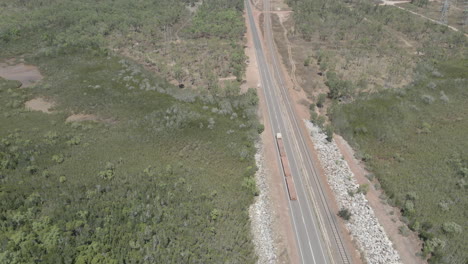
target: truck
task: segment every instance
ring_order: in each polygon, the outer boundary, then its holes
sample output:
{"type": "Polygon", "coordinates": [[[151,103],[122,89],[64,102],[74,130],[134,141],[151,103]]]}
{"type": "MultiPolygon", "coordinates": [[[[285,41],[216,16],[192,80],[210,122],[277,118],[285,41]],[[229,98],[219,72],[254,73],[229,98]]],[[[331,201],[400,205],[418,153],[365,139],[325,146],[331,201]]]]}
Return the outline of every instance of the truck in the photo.
{"type": "Polygon", "coordinates": [[[276,135],[276,139],[278,150],[280,155],[281,165],[285,179],[285,181],[289,196],[290,200],[297,200],[297,195],[295,187],[293,178],[291,172],[288,159],[286,153],[284,146],[283,138],[281,133],[277,133],[276,135]]]}

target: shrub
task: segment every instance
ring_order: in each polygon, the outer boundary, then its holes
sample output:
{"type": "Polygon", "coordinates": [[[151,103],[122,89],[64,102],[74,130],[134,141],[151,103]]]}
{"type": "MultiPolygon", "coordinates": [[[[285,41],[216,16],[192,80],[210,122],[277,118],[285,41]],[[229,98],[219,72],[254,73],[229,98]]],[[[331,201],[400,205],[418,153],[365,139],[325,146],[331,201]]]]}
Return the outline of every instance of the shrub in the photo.
{"type": "Polygon", "coordinates": [[[370,154],[366,153],[365,153],[362,158],[363,161],[368,162],[372,160],[372,156],[370,154]]]}
{"type": "Polygon", "coordinates": [[[361,184],[358,189],[357,192],[366,195],[369,189],[369,185],[367,184],[361,184]]]}
{"type": "Polygon", "coordinates": [[[446,202],[440,202],[438,205],[443,212],[446,212],[450,210],[449,204],[446,202]]]}
{"type": "Polygon", "coordinates": [[[410,215],[414,213],[415,212],[414,203],[412,200],[407,200],[404,205],[403,209],[404,211],[404,215],[410,215]]]}
{"type": "Polygon", "coordinates": [[[432,238],[426,241],[425,240],[423,251],[426,255],[431,253],[435,251],[437,248],[441,248],[442,249],[445,247],[446,243],[446,242],[438,238],[432,238]]]}
{"type": "Polygon", "coordinates": [[[36,166],[32,165],[31,166],[27,166],[26,169],[30,174],[35,174],[37,172],[38,168],[36,166]]]}
{"type": "Polygon", "coordinates": [[[214,129],[215,123],[216,123],[214,119],[213,118],[209,118],[208,121],[208,125],[206,126],[210,129],[214,129]]]}
{"type": "Polygon", "coordinates": [[[369,181],[373,181],[373,180],[375,177],[376,176],[372,173],[368,173],[370,174],[366,174],[365,176],[369,181]]]}
{"type": "Polygon", "coordinates": [[[438,71],[436,70],[435,69],[432,73],[433,76],[439,78],[443,77],[443,75],[438,71]]]}
{"type": "Polygon", "coordinates": [[[312,103],[312,104],[309,105],[309,109],[311,112],[315,112],[315,107],[316,105],[312,103]]]}
{"type": "Polygon", "coordinates": [[[50,173],[48,170],[44,170],[42,173],[42,177],[46,178],[50,177],[51,174],[50,173]]]}
{"type": "Polygon", "coordinates": [[[429,95],[422,95],[421,97],[422,101],[426,104],[431,104],[435,101],[434,97],[433,97],[429,95]]]}
{"type": "Polygon", "coordinates": [[[338,215],[339,216],[345,220],[347,221],[350,220],[350,219],[352,215],[350,211],[346,208],[343,208],[339,210],[338,215]]]}
{"type": "Polygon", "coordinates": [[[255,179],[252,177],[244,177],[244,179],[242,185],[245,188],[252,194],[255,196],[257,196],[259,195],[259,191],[256,185],[255,179]]]}
{"type": "Polygon", "coordinates": [[[325,129],[326,138],[328,142],[332,142],[333,138],[334,130],[333,132],[333,127],[331,125],[327,125],[326,124],[325,129]]]}
{"type": "Polygon", "coordinates": [[[98,175],[99,177],[103,179],[108,180],[112,179],[114,177],[115,169],[115,165],[112,163],[108,162],[106,165],[106,166],[105,170],[99,172],[98,175]]]}
{"type": "Polygon", "coordinates": [[[257,129],[258,134],[262,134],[265,128],[263,124],[258,124],[257,129]]]}
{"type": "Polygon", "coordinates": [[[427,85],[427,87],[433,90],[438,86],[433,82],[429,82],[427,85]]]}
{"type": "Polygon", "coordinates": [[[431,133],[431,125],[429,123],[425,122],[423,122],[421,126],[421,133],[427,134],[431,133]]]}
{"type": "Polygon", "coordinates": [[[320,94],[318,97],[316,105],[317,107],[322,108],[324,105],[327,95],[325,94],[320,94]]]}
{"type": "Polygon", "coordinates": [[[418,196],[416,192],[410,192],[406,194],[406,199],[409,200],[414,201],[418,199],[418,196]]]}
{"type": "Polygon", "coordinates": [[[213,209],[210,213],[211,219],[212,221],[216,221],[220,215],[221,214],[219,210],[217,209],[213,209]]]}
{"type": "Polygon", "coordinates": [[[393,157],[397,162],[401,162],[400,163],[405,161],[405,160],[401,155],[400,153],[395,153],[393,156],[393,157]]]}
{"type": "Polygon", "coordinates": [[[403,225],[398,228],[399,229],[399,233],[403,236],[406,237],[408,236],[410,232],[407,226],[403,225]]]}
{"type": "Polygon", "coordinates": [[[325,117],[320,115],[316,120],[316,125],[320,127],[321,128],[325,127],[324,126],[325,121],[325,117]]]}
{"type": "Polygon", "coordinates": [[[315,124],[316,124],[317,118],[318,118],[318,114],[314,111],[311,111],[310,114],[311,116],[310,121],[315,124]]]}
{"type": "Polygon", "coordinates": [[[462,232],[462,227],[456,223],[452,222],[447,222],[442,225],[442,230],[447,234],[458,234],[462,232]]]}
{"type": "Polygon", "coordinates": [[[327,79],[328,80],[324,83],[329,87],[330,91],[327,96],[331,99],[340,99],[348,96],[350,93],[352,89],[352,84],[351,82],[346,80],[342,80],[338,77],[336,73],[332,71],[328,71],[326,75],[327,79]]]}
{"type": "Polygon", "coordinates": [[[418,221],[414,221],[410,226],[410,229],[417,232],[419,231],[421,227],[419,222],[418,221]]]}
{"type": "Polygon", "coordinates": [[[52,161],[57,162],[55,163],[60,164],[64,162],[64,158],[63,155],[59,154],[60,155],[53,155],[52,157],[52,161]]]}
{"type": "Polygon", "coordinates": [[[444,102],[444,103],[448,103],[449,102],[449,98],[447,96],[444,92],[445,91],[440,91],[440,100],[444,102]]]}
{"type": "Polygon", "coordinates": [[[459,179],[456,184],[456,186],[460,188],[460,189],[464,189],[468,187],[468,183],[464,180],[466,179],[459,179]]]}
{"type": "Polygon", "coordinates": [[[76,136],[74,136],[74,137],[67,141],[66,144],[70,146],[74,145],[78,145],[82,142],[81,141],[80,137],[76,136]]]}

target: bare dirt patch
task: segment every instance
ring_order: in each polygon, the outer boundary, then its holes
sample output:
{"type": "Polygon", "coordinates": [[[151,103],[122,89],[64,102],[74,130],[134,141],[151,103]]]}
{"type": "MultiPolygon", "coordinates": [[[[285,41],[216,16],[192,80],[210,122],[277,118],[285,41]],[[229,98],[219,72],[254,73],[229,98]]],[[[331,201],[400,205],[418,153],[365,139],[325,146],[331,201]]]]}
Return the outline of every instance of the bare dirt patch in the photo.
{"type": "Polygon", "coordinates": [[[224,77],[217,79],[220,81],[221,81],[236,80],[236,76],[230,76],[226,77],[224,77]]]}
{"type": "Polygon", "coordinates": [[[74,114],[68,117],[67,116],[66,122],[72,122],[89,121],[96,121],[98,120],[97,116],[96,116],[92,114],[74,114]]]}
{"type": "Polygon", "coordinates": [[[28,65],[23,63],[16,64],[12,64],[16,62],[10,59],[4,63],[0,63],[0,77],[9,80],[14,80],[18,81],[22,83],[22,87],[29,87],[31,86],[43,78],[37,67],[32,65],[28,65]]]}
{"type": "MultiPolygon", "coordinates": [[[[399,226],[406,226],[400,219],[401,215],[399,209],[383,203],[379,197],[382,195],[382,191],[372,186],[367,193],[366,197],[380,223],[384,228],[389,238],[393,243],[395,248],[399,253],[403,263],[408,263],[421,264],[427,262],[416,256],[416,253],[420,252],[422,245],[416,234],[413,232],[408,231],[409,235],[405,237],[399,233],[399,226]]],[[[368,173],[363,164],[354,157],[354,151],[344,139],[340,135],[335,135],[334,138],[337,145],[359,184],[369,184],[369,180],[364,176],[370,173],[368,173]]],[[[375,179],[373,183],[377,183],[375,179]]]]}
{"type": "Polygon", "coordinates": [[[291,9],[285,2],[284,0],[270,0],[270,4],[272,8],[272,10],[277,11],[290,11],[291,9]]]}
{"type": "Polygon", "coordinates": [[[40,111],[46,113],[52,113],[52,111],[50,110],[54,105],[54,103],[46,100],[42,98],[36,98],[26,102],[25,105],[26,109],[34,111],[40,111]]]}

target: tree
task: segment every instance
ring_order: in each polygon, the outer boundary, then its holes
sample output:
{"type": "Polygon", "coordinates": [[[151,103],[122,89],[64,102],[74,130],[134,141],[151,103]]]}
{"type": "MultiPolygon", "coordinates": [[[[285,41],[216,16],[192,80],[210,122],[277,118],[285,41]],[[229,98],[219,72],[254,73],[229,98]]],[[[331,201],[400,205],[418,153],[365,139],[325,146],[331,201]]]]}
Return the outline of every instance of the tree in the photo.
{"type": "Polygon", "coordinates": [[[350,220],[350,219],[352,215],[350,211],[346,208],[343,208],[339,210],[338,215],[339,216],[345,220],[347,221],[350,220]]]}
{"type": "Polygon", "coordinates": [[[326,125],[325,128],[325,132],[327,137],[326,138],[328,142],[331,142],[333,139],[333,133],[334,135],[333,127],[330,125],[326,125]]]}
{"type": "Polygon", "coordinates": [[[352,84],[351,82],[346,80],[342,80],[338,77],[336,73],[332,71],[328,71],[326,75],[327,79],[328,80],[324,83],[329,87],[330,92],[328,93],[328,97],[331,99],[340,99],[348,96],[350,93],[352,89],[352,84]]]}
{"type": "Polygon", "coordinates": [[[447,222],[442,225],[442,230],[447,234],[458,234],[462,232],[462,227],[456,223],[452,222],[447,222]]]}

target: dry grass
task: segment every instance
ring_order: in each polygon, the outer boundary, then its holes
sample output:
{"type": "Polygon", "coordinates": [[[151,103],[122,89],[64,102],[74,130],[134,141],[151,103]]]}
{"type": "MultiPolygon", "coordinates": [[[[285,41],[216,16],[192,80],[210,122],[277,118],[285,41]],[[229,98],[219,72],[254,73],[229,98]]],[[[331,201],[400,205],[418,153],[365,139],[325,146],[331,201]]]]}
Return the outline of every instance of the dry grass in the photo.
{"type": "Polygon", "coordinates": [[[370,51],[366,53],[366,56],[356,56],[355,53],[363,52],[358,48],[354,49],[344,41],[338,41],[336,45],[330,45],[329,41],[320,40],[318,35],[310,41],[306,41],[300,37],[294,34],[294,23],[292,18],[284,19],[279,19],[278,16],[273,16],[273,28],[275,32],[275,41],[280,52],[283,58],[283,62],[291,75],[292,64],[288,57],[287,44],[284,36],[284,31],[283,27],[286,28],[289,41],[291,45],[293,63],[295,64],[295,75],[300,85],[311,99],[321,93],[325,93],[329,90],[324,84],[325,78],[321,75],[325,69],[319,64],[317,58],[319,49],[325,56],[327,69],[334,69],[343,79],[350,80],[357,85],[357,92],[375,92],[389,87],[396,88],[404,87],[410,82],[414,65],[415,50],[412,43],[402,37],[401,34],[390,29],[384,29],[385,33],[389,35],[392,43],[400,52],[391,56],[370,51]],[[305,67],[304,62],[308,57],[310,60],[309,65],[305,67]]]}
{"type": "MultiPolygon", "coordinates": [[[[441,17],[441,9],[444,2],[439,0],[437,1],[430,1],[426,7],[419,7],[415,5],[410,3],[399,4],[397,5],[404,8],[438,21],[441,17]]],[[[449,9],[448,16],[448,25],[452,26],[463,32],[467,32],[468,28],[467,24],[464,27],[462,23],[463,19],[463,1],[451,1],[451,5],[449,9]]]]}

